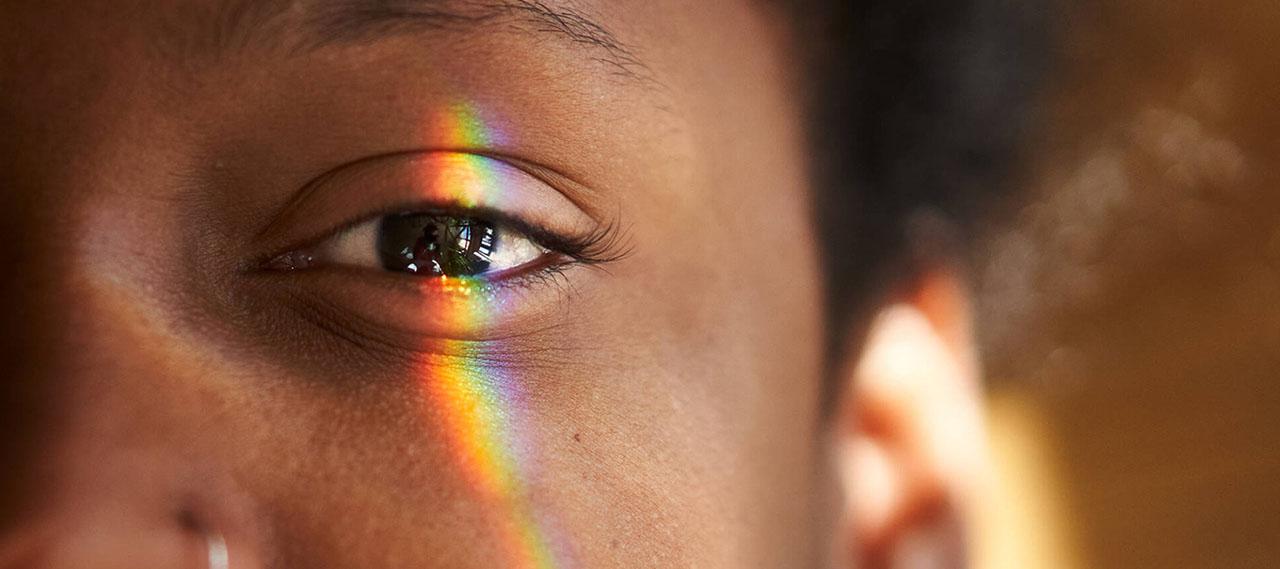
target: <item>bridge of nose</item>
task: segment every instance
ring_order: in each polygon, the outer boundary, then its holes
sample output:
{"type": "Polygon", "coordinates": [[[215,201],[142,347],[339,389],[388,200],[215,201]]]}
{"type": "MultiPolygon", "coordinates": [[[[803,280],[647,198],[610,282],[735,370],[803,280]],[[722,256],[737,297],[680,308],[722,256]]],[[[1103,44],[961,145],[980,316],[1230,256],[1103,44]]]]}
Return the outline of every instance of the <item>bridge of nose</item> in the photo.
{"type": "MultiPolygon", "coordinates": [[[[49,251],[57,248],[34,235],[14,257],[27,257],[23,272],[6,280],[1,318],[7,332],[0,337],[4,392],[0,413],[7,428],[0,444],[0,529],[0,567],[80,567],[91,569],[114,567],[207,567],[210,539],[242,531],[244,506],[228,471],[227,406],[224,386],[207,373],[206,354],[174,327],[163,305],[147,294],[156,287],[134,279],[129,270],[101,270],[102,261],[65,254],[52,263],[49,251]]],[[[128,257],[115,255],[115,263],[128,263],[128,257]]]]}

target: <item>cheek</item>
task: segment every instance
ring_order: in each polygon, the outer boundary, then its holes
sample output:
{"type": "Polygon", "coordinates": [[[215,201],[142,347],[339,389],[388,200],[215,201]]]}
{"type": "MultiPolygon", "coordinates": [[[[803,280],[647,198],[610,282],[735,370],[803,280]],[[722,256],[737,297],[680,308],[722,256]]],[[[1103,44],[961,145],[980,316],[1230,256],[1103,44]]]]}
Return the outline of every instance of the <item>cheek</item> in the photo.
{"type": "Polygon", "coordinates": [[[789,549],[809,542],[810,504],[805,498],[812,494],[823,346],[820,275],[803,179],[791,162],[767,159],[734,163],[757,165],[753,168],[728,168],[670,185],[689,191],[677,199],[631,206],[636,254],[611,272],[609,299],[592,304],[593,317],[599,318],[598,356],[611,378],[598,396],[610,404],[593,410],[615,427],[606,433],[606,467],[626,474],[630,487],[642,489],[643,499],[633,507],[664,512],[664,520],[699,548],[686,552],[702,566],[765,566],[789,566],[799,553],[789,549]]]}
{"type": "MultiPolygon", "coordinates": [[[[663,512],[663,522],[654,533],[682,535],[684,565],[711,567],[801,566],[810,558],[804,548],[816,533],[812,497],[815,493],[824,336],[821,273],[814,233],[799,123],[776,69],[716,70],[710,63],[687,78],[689,127],[676,160],[618,187],[637,247],[633,257],[613,271],[609,301],[592,307],[603,323],[604,353],[612,352],[609,418],[619,426],[608,435],[607,468],[628,474],[628,487],[643,489],[644,502],[625,505],[663,512]]],[[[743,54],[711,53],[723,61],[742,61],[743,54]]],[[[771,62],[764,55],[751,61],[771,62]]]]}

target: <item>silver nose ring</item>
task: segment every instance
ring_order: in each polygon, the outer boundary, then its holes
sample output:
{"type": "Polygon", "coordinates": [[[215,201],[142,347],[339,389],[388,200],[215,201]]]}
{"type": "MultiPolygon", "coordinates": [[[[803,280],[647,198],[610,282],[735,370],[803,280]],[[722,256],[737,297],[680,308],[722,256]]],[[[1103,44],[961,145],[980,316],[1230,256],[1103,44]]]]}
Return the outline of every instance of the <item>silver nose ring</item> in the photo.
{"type": "Polygon", "coordinates": [[[227,544],[221,533],[209,532],[205,535],[207,544],[208,566],[209,569],[229,569],[229,554],[227,544]]]}

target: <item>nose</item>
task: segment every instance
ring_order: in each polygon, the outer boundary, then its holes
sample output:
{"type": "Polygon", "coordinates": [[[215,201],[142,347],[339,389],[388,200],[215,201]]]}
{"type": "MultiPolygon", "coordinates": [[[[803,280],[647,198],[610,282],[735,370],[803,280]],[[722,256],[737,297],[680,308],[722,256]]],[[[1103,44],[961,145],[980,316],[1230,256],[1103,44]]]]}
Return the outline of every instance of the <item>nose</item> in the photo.
{"type": "MultiPolygon", "coordinates": [[[[0,539],[0,569],[114,569],[137,568],[193,569],[230,569],[230,553],[225,516],[218,513],[219,504],[206,502],[221,498],[215,494],[197,497],[191,479],[176,473],[164,457],[134,454],[109,457],[97,464],[96,472],[62,472],[59,481],[43,489],[40,502],[35,504],[0,539]]],[[[246,557],[233,566],[239,568],[257,565],[246,557]]]]}
{"type": "Polygon", "coordinates": [[[166,328],[151,318],[130,288],[35,263],[18,263],[28,270],[0,281],[0,468],[0,569],[259,569],[261,565],[250,500],[239,489],[225,459],[233,449],[220,429],[219,408],[225,407],[218,393],[175,344],[166,328]]]}

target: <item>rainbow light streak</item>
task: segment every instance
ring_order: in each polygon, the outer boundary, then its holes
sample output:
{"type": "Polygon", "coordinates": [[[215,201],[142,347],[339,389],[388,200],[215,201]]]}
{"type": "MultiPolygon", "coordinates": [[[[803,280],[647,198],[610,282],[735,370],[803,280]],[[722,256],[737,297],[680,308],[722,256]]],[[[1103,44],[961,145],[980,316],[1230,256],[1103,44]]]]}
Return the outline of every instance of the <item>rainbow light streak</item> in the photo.
{"type": "MultiPolygon", "coordinates": [[[[492,362],[475,342],[452,340],[443,345],[444,358],[424,369],[423,385],[433,416],[441,417],[448,446],[455,454],[456,463],[478,500],[500,510],[508,559],[504,566],[519,569],[566,569],[570,547],[566,540],[548,540],[550,521],[536,511],[529,499],[525,481],[530,479],[532,441],[522,438],[532,430],[525,428],[526,398],[521,382],[505,373],[504,364],[492,362]]],[[[505,185],[502,174],[491,168],[492,160],[459,152],[457,160],[424,175],[429,188],[464,207],[476,206],[478,192],[503,192],[505,185]]],[[[444,278],[442,284],[442,320],[460,328],[473,327],[489,321],[503,304],[474,279],[444,278]]],[[[472,107],[460,104],[431,126],[442,129],[431,134],[460,150],[483,148],[498,141],[495,134],[484,128],[472,107]]],[[[492,352],[494,346],[483,347],[483,351],[492,352]]]]}

